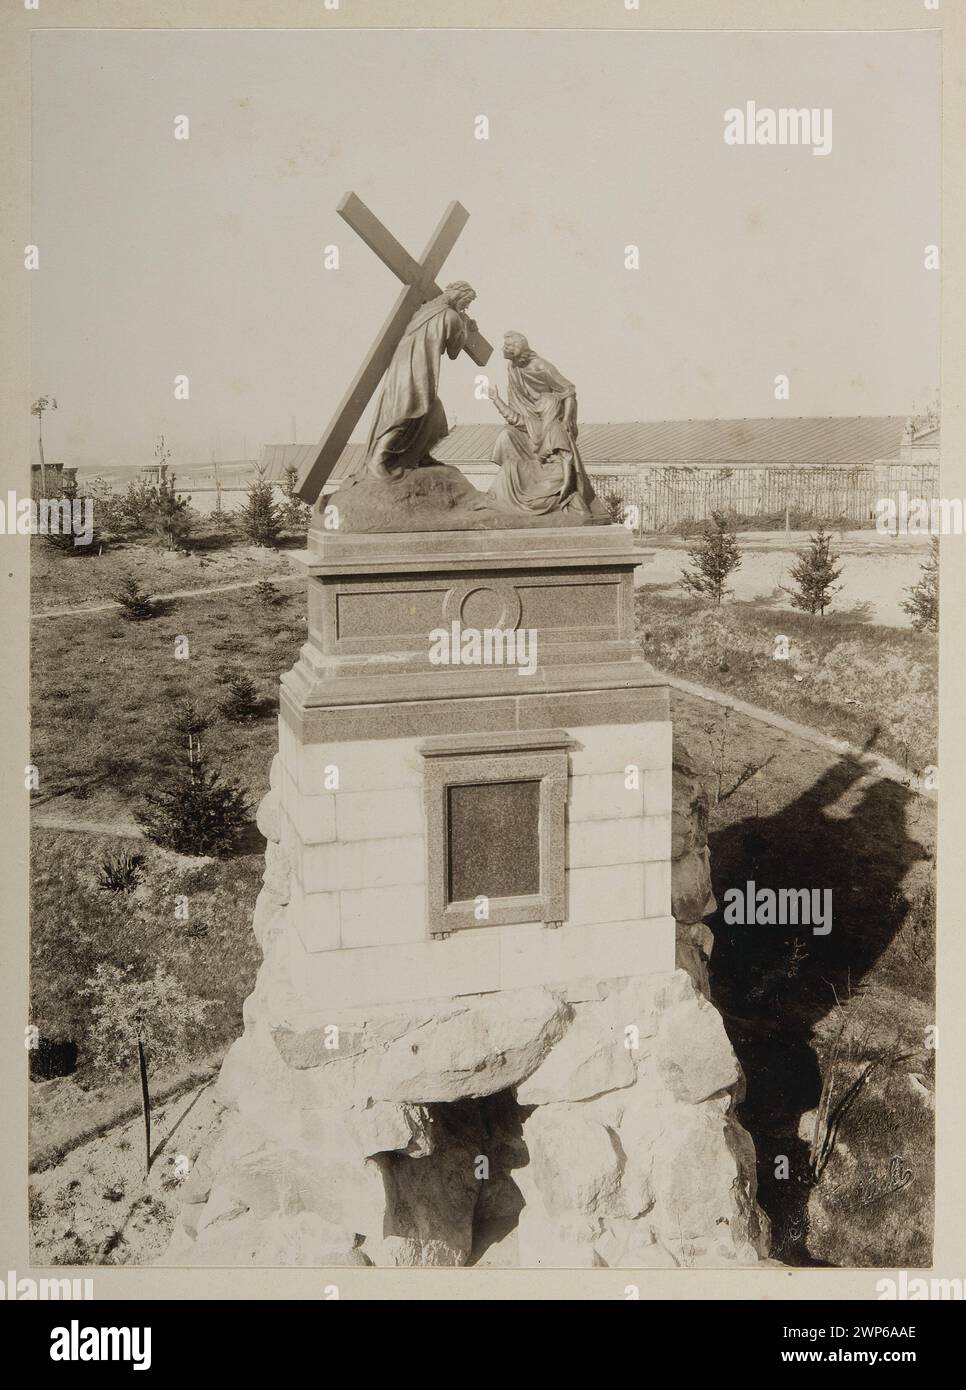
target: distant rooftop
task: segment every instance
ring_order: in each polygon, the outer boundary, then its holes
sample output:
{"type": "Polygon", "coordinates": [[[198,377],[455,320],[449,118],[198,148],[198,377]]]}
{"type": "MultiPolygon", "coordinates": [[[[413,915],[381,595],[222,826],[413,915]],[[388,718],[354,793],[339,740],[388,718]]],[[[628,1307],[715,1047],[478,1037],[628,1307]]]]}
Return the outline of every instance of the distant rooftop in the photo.
{"type": "MultiPolygon", "coordinates": [[[[579,440],[584,461],[594,466],[638,464],[859,464],[898,458],[908,417],[827,417],[712,419],[595,424],[581,422],[579,440]]],[[[502,423],[457,425],[432,452],[440,461],[457,465],[488,462],[502,423]]],[[[299,469],[318,452],[315,444],[265,445],[261,460],[270,477],[279,480],[293,463],[299,469]]],[[[332,475],[333,481],[351,474],[364,456],[365,446],[359,442],[346,447],[332,475]]],[[[939,429],[913,440],[913,448],[938,446],[939,429]]]]}

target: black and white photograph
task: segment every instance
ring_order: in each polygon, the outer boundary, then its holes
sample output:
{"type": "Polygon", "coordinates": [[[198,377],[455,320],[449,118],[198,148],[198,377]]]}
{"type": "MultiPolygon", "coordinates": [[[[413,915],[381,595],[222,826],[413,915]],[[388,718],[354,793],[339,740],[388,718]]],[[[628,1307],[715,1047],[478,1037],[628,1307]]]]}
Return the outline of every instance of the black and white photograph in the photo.
{"type": "MultiPolygon", "coordinates": [[[[9,395],[27,451],[8,457],[0,533],[29,581],[29,757],[8,802],[29,832],[29,994],[11,1014],[27,1088],[27,1154],[11,1176],[30,1261],[7,1276],[6,1298],[41,1271],[84,1301],[101,1278],[216,1271],[224,1291],[242,1271],[316,1272],[314,1297],[362,1297],[389,1270],[397,1298],[415,1298],[425,1270],[457,1278],[462,1300],[498,1272],[528,1272],[528,1298],[577,1271],[584,1297],[687,1298],[713,1273],[717,1298],[756,1298],[756,1277],[821,1300],[846,1271],[855,1299],[961,1299],[963,1270],[936,1265],[937,937],[959,931],[937,888],[940,727],[962,716],[939,698],[940,554],[963,545],[963,502],[942,463],[943,37],[932,6],[910,6],[908,29],[648,29],[643,6],[614,4],[616,28],[434,27],[411,5],[398,28],[353,27],[352,0],[319,8],[312,27],[181,27],[175,14],[143,27],[71,26],[48,10],[29,42],[29,207],[6,276],[29,280],[28,393],[9,395]]],[[[69,1325],[51,1360],[99,1359],[69,1325]]]]}

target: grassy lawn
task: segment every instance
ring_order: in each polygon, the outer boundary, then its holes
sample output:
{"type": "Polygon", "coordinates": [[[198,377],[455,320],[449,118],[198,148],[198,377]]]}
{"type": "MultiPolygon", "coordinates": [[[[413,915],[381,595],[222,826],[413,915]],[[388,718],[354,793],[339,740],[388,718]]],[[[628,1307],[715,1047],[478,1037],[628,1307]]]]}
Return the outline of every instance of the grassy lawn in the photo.
{"type": "Polygon", "coordinates": [[[646,657],[659,670],[711,686],[862,747],[873,738],[875,750],[890,756],[913,773],[935,763],[938,722],[937,650],[935,635],[869,624],[833,612],[821,617],[732,601],[718,608],[700,600],[680,598],[645,588],[637,594],[637,626],[646,657]],[[786,647],[778,639],[787,637],[787,660],[775,655],[786,647]]]}
{"type": "MultiPolygon", "coordinates": [[[[305,634],[304,598],[297,585],[268,602],[250,590],[170,603],[159,618],[132,624],[115,611],[47,620],[34,630],[32,649],[33,759],[41,775],[33,806],[75,819],[131,821],[141,793],[154,783],[154,769],[171,754],[162,733],[175,705],[186,698],[215,717],[204,737],[206,754],[224,775],[240,780],[253,810],[268,787],[268,769],[277,744],[275,715],[279,674],[292,666],[305,634]],[[219,677],[227,669],[249,673],[262,696],[261,718],[239,723],[227,720],[216,708],[224,692],[219,677]],[[175,637],[188,637],[189,659],[175,659],[175,637]]],[[[131,1071],[113,1080],[91,1070],[88,1005],[78,992],[100,962],[153,970],[157,964],[181,982],[190,996],[210,1001],[205,1027],[192,1038],[184,1061],[201,1058],[227,1046],[241,1032],[241,1004],[253,986],[259,956],[250,921],[264,868],[264,841],[254,832],[232,858],[192,860],[128,838],[34,829],[32,840],[32,1020],[42,1037],[76,1045],[76,1071],[37,1088],[36,1134],[65,1136],[131,1088],[131,1071]],[[103,861],[123,849],[144,855],[141,881],[132,894],[101,890],[96,879],[103,861]],[[175,897],[189,897],[189,921],[175,917],[175,897]]]]}
{"type": "Polygon", "coordinates": [[[31,910],[32,987],[31,1018],[43,1038],[70,1040],[77,1046],[77,1081],[83,1088],[102,1084],[104,1078],[92,1076],[89,1041],[90,1005],[79,991],[99,963],[133,966],[147,974],[159,964],[179,981],[188,995],[211,1002],[204,1027],[192,1035],[187,1056],[200,1057],[229,1044],[241,1032],[241,1004],[252,988],[260,954],[251,930],[251,916],[264,868],[263,844],[254,844],[248,852],[224,860],[184,858],[144,842],[121,841],[109,836],[34,829],[31,848],[32,901],[31,910]],[[101,863],[120,849],[133,850],[144,858],[139,884],[130,892],[108,892],[97,884],[101,863]],[[177,898],[188,898],[188,921],[176,914],[177,898]]]}
{"type": "Polygon", "coordinates": [[[248,589],[197,600],[172,600],[157,619],[131,623],[117,611],[51,619],[37,625],[32,641],[32,760],[39,769],[40,785],[32,804],[91,819],[129,819],[141,792],[152,784],[159,739],[175,705],[186,699],[216,718],[204,737],[204,753],[225,773],[238,778],[255,802],[267,789],[268,768],[277,742],[274,719],[279,675],[292,666],[306,634],[305,601],[300,586],[291,586],[269,603],[248,589]],[[226,670],[243,671],[253,679],[262,698],[262,718],[246,723],[230,722],[216,708],[224,693],[219,677],[226,670]],[[188,637],[188,659],[175,658],[177,636],[188,637]]]}
{"type": "Polygon", "coordinates": [[[202,546],[187,554],[163,549],[159,545],[132,541],[114,541],[99,554],[65,556],[39,537],[31,541],[31,611],[37,613],[56,608],[111,602],[123,577],[132,573],[147,593],[163,593],[295,573],[297,569],[286,549],[277,550],[236,542],[210,548],[202,546]]]}

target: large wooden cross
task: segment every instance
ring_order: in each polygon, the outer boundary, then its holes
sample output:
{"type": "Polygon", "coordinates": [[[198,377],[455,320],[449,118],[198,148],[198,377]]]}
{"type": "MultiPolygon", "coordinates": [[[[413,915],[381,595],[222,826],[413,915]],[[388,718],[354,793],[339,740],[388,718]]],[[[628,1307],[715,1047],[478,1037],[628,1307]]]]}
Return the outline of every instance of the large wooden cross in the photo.
{"type": "MultiPolygon", "coordinates": [[[[442,293],[435,279],[470,215],[457,201],[450,203],[419,261],[412,257],[353,192],[344,196],[336,211],[404,284],[389,316],[352,381],[323,436],[314,460],[304,467],[295,490],[305,502],[315,503],[386,369],[412,315],[424,303],[442,293]]],[[[476,331],[469,335],[464,350],[480,367],[488,362],[493,347],[476,331]]]]}

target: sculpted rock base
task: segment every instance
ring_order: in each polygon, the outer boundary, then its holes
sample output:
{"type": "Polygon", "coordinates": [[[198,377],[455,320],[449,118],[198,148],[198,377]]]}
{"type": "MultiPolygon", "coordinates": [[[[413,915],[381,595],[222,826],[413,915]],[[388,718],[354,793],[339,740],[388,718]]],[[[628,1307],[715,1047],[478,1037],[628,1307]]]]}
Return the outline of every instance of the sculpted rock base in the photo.
{"type": "Polygon", "coordinates": [[[456,467],[440,463],[428,463],[406,471],[397,479],[383,480],[364,474],[348,479],[332,497],[323,498],[319,505],[323,511],[331,504],[339,509],[339,530],[347,533],[514,529],[538,527],[570,527],[583,524],[610,524],[610,518],[602,507],[591,517],[584,518],[569,511],[555,511],[542,515],[510,510],[497,504],[485,493],[479,492],[456,467]]]}
{"type": "Polygon", "coordinates": [[[684,749],[675,755],[673,894],[678,921],[678,969],[669,972],[379,1006],[308,1019],[285,964],[289,877],[272,791],[259,808],[259,826],[269,839],[264,880],[253,925],[264,955],[255,990],[245,1004],[245,1030],[224,1061],[216,1089],[224,1111],[220,1135],[184,1183],[184,1205],[164,1263],[212,1265],[494,1265],[646,1268],[751,1265],[768,1256],[768,1222],[757,1206],[753,1142],[733,1114],[745,1082],[719,1016],[705,995],[710,934],[698,915],[713,905],[707,868],[707,797],[684,749]]]}
{"type": "Polygon", "coordinates": [[[165,1263],[461,1265],[481,1257],[488,1263],[551,1266],[664,1267],[755,1263],[767,1254],[767,1225],[755,1202],[755,1167],[752,1143],[731,1112],[742,1077],[718,1016],[682,970],[669,974],[588,985],[585,1000],[537,989],[427,1003],[424,1009],[335,1021],[348,1056],[271,1026],[251,1006],[245,1035],[230,1051],[217,1086],[226,1110],[221,1136],[188,1180],[183,1211],[165,1263]]]}

